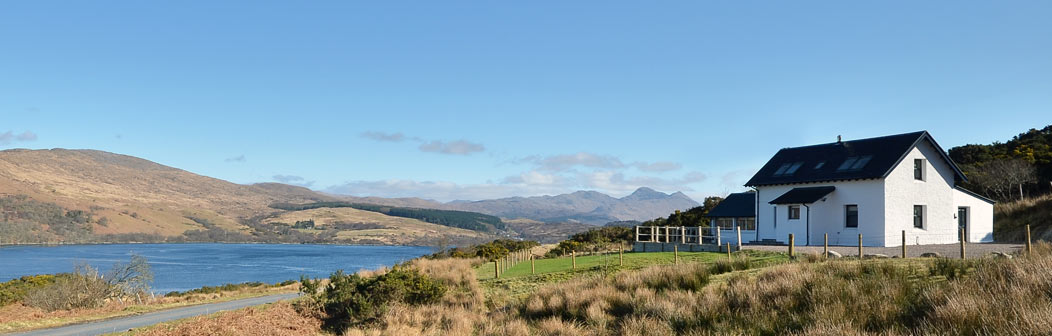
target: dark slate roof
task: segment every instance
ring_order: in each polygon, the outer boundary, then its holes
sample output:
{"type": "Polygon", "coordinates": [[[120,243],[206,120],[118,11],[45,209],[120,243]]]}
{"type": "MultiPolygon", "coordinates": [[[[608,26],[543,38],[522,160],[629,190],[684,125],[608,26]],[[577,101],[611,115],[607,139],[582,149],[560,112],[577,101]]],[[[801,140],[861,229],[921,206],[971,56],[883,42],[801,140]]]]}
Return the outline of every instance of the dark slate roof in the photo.
{"type": "Polygon", "coordinates": [[[778,151],[745,185],[755,186],[804,183],[813,183],[850,180],[884,178],[903,160],[908,153],[922,141],[926,140],[930,142],[954,170],[957,181],[966,181],[966,177],[926,130],[910,133],[800,147],[785,148],[778,151]],[[839,167],[851,158],[859,158],[870,156],[869,162],[857,169],[838,171],[839,167]],[[783,165],[795,163],[803,163],[791,174],[775,175],[783,165]]]}
{"type": "Polygon", "coordinates": [[[959,186],[956,187],[956,189],[961,191],[964,193],[977,198],[985,202],[992,204],[996,204],[996,201],[981,195],[977,193],[959,186]]]}
{"type": "Polygon", "coordinates": [[[755,193],[751,192],[745,192],[741,193],[734,193],[729,195],[715,207],[708,212],[707,217],[713,218],[716,217],[755,217],[756,201],[755,193]]]}
{"type": "Polygon", "coordinates": [[[835,186],[822,186],[818,187],[806,187],[794,188],[782,195],[769,202],[769,204],[810,204],[816,202],[835,190],[835,186]]]}

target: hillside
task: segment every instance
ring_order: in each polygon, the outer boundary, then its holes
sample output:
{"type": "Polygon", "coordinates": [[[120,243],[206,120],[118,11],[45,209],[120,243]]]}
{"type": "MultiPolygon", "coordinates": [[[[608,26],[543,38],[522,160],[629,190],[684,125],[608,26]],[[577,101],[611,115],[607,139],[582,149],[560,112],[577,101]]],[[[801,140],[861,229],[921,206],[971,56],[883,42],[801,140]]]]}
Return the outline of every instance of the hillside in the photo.
{"type": "Polygon", "coordinates": [[[554,196],[517,197],[469,202],[448,202],[445,207],[461,210],[479,212],[499,216],[503,218],[520,218],[546,222],[578,222],[599,225],[614,221],[633,220],[645,220],[663,216],[676,210],[685,210],[700,205],[695,201],[681,192],[666,194],[644,187],[623,198],[615,198],[596,191],[582,191],[554,196]]]}
{"type": "MultiPolygon", "coordinates": [[[[312,242],[343,241],[354,234],[327,232],[325,236],[315,232],[293,233],[279,226],[273,226],[267,218],[284,215],[286,211],[269,208],[271,204],[282,203],[296,204],[339,201],[336,197],[315,192],[306,188],[274,183],[242,185],[200,175],[135,157],[93,150],[17,150],[0,151],[0,203],[3,207],[3,221],[0,230],[6,237],[6,242],[107,241],[153,241],[194,240],[312,242]]],[[[386,232],[395,235],[376,241],[389,244],[420,243],[419,237],[406,235],[401,232],[386,232]]],[[[465,230],[447,230],[451,241],[480,241],[483,235],[465,230]]],[[[418,228],[405,221],[390,220],[388,226],[397,229],[402,225],[418,228]]],[[[385,221],[383,213],[369,217],[377,221],[385,221]]],[[[425,232],[443,230],[447,228],[429,228],[425,232]]]]}
{"type": "Polygon", "coordinates": [[[1031,231],[1032,239],[1039,240],[1052,241],[1052,194],[1042,196],[1019,201],[997,203],[994,208],[994,232],[995,240],[999,242],[1023,242],[1025,238],[1025,225],[1031,225],[1031,231]]]}

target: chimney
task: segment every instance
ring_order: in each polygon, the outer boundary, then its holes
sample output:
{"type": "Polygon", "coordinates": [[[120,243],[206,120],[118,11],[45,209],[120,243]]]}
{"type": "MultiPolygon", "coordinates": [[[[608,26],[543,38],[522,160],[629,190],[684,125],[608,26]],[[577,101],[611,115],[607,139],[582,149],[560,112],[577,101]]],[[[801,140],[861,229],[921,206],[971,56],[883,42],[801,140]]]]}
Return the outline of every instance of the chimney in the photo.
{"type": "Polygon", "coordinates": [[[837,143],[841,143],[842,142],[842,138],[841,135],[838,135],[837,138],[837,143]]]}

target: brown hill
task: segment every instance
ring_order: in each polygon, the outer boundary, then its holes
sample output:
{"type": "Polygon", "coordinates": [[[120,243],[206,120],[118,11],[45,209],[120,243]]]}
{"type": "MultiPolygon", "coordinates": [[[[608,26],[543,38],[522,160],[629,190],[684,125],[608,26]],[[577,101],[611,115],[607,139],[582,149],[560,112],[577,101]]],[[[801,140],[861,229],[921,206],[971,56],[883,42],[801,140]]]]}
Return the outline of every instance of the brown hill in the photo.
{"type": "MultiPolygon", "coordinates": [[[[237,240],[262,239],[281,229],[269,224],[266,218],[281,216],[286,213],[269,207],[273,203],[304,203],[342,200],[333,196],[315,192],[305,188],[275,183],[243,185],[208,177],[134,157],[94,150],[69,150],[65,149],[35,150],[16,149],[0,151],[0,194],[5,226],[0,229],[8,231],[8,242],[19,237],[25,241],[82,241],[88,239],[73,230],[59,230],[55,228],[67,225],[88,227],[95,235],[140,233],[170,237],[179,237],[189,230],[222,230],[239,234],[232,238],[223,231],[225,238],[237,240]],[[84,218],[77,217],[83,212],[84,218]]],[[[384,220],[393,233],[408,237],[377,239],[368,241],[389,244],[419,243],[418,235],[404,235],[399,226],[411,224],[401,219],[384,220]]],[[[424,223],[430,231],[447,230],[454,240],[481,240],[481,236],[473,232],[424,223]]],[[[340,241],[355,242],[353,234],[339,233],[340,241]]],[[[409,227],[419,229],[422,222],[414,221],[409,227]]],[[[379,220],[387,215],[375,214],[368,218],[379,220]]]]}

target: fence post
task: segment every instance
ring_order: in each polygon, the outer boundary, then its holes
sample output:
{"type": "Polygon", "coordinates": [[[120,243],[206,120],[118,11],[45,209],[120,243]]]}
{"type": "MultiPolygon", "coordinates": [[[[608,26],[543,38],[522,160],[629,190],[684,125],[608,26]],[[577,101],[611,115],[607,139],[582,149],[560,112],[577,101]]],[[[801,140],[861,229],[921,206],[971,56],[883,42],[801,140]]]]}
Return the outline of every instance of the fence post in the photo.
{"type": "Polygon", "coordinates": [[[863,238],[862,234],[858,234],[858,256],[860,260],[860,262],[863,258],[863,238]]]}
{"type": "Polygon", "coordinates": [[[741,233],[741,228],[740,226],[736,226],[737,242],[737,246],[739,250],[741,249],[743,245],[741,233]]]}
{"type": "Polygon", "coordinates": [[[903,259],[907,258],[906,236],[906,230],[902,230],[902,248],[901,246],[902,252],[902,257],[903,259]]]}
{"type": "Polygon", "coordinates": [[[788,253],[790,258],[794,258],[794,248],[795,238],[794,234],[790,233],[788,237],[788,253]]]}
{"type": "Polygon", "coordinates": [[[576,270],[576,262],[575,251],[573,250],[571,250],[572,268],[574,270],[576,270]]]}
{"type": "Polygon", "coordinates": [[[679,263],[678,244],[676,245],[674,245],[674,264],[678,264],[679,263]]]}
{"type": "Polygon", "coordinates": [[[636,226],[634,227],[635,231],[635,241],[637,242],[642,241],[638,238],[640,238],[640,227],[638,226],[636,226]]]}
{"type": "Polygon", "coordinates": [[[686,244],[686,233],[684,225],[683,227],[682,225],[679,229],[681,239],[681,243],[684,244],[686,244]]]}
{"type": "Polygon", "coordinates": [[[531,267],[531,274],[536,274],[535,263],[535,258],[533,254],[530,254],[529,259],[530,257],[531,267]]]}
{"type": "Polygon", "coordinates": [[[1031,235],[1030,224],[1026,225],[1026,252],[1029,256],[1032,252],[1032,250],[1031,235]]]}
{"type": "Polygon", "coordinates": [[[716,233],[715,238],[716,239],[715,243],[718,249],[720,248],[722,244],[721,233],[721,229],[717,226],[714,227],[716,233]]]}
{"type": "Polygon", "coordinates": [[[829,253],[828,244],[828,233],[824,233],[823,253],[823,258],[828,257],[828,251],[829,253]]]}
{"type": "Polygon", "coordinates": [[[619,266],[623,266],[624,265],[623,260],[623,254],[624,250],[623,246],[623,242],[620,242],[619,245],[619,266]]]}
{"type": "Polygon", "coordinates": [[[499,260],[494,260],[494,276],[495,278],[499,278],[500,274],[499,260]]]}
{"type": "Polygon", "coordinates": [[[665,226],[665,243],[669,243],[670,241],[670,235],[669,226],[665,226]]]}
{"type": "Polygon", "coordinates": [[[964,228],[959,228],[960,244],[960,251],[961,259],[965,259],[966,257],[966,241],[965,232],[964,228]]]}
{"type": "Polygon", "coordinates": [[[726,245],[727,249],[728,259],[732,259],[731,252],[731,247],[730,242],[727,242],[726,245]]]}

